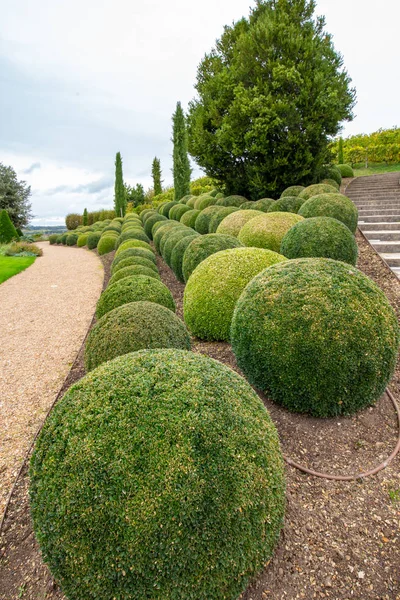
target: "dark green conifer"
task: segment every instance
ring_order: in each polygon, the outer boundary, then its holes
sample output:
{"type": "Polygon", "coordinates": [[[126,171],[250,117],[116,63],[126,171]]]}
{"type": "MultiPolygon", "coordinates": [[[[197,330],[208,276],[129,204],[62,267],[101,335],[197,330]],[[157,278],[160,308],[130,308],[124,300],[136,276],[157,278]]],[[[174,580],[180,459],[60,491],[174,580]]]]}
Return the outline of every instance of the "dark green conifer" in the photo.
{"type": "Polygon", "coordinates": [[[14,239],[18,239],[18,234],[7,212],[4,208],[0,213],[0,243],[8,243],[14,239]]]}
{"type": "Polygon", "coordinates": [[[176,110],[173,116],[173,172],[175,196],[175,200],[179,200],[186,195],[190,194],[190,183],[191,169],[188,154],[188,141],[186,127],[185,116],[179,101],[176,106],[176,110]]]}

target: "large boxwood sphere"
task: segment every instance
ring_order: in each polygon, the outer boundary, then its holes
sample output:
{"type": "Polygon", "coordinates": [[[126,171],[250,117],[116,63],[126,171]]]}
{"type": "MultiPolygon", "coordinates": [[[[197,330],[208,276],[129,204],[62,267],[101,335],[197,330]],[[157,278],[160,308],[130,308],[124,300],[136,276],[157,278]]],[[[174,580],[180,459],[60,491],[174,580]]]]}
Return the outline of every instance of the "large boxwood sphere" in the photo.
{"type": "Polygon", "coordinates": [[[220,223],[217,229],[216,233],[221,234],[230,235],[236,237],[238,236],[241,229],[248,221],[255,217],[263,214],[263,211],[249,210],[244,210],[240,209],[240,210],[234,212],[225,217],[220,223]]]}
{"type": "Polygon", "coordinates": [[[109,286],[126,277],[129,277],[137,275],[145,275],[156,279],[161,280],[159,273],[151,268],[138,264],[132,264],[116,270],[110,279],[108,283],[109,286]]]}
{"type": "Polygon", "coordinates": [[[267,212],[288,212],[292,213],[297,214],[298,211],[303,202],[298,196],[284,196],[279,199],[271,204],[267,212]]]}
{"type": "Polygon", "coordinates": [[[257,248],[235,248],[215,253],[207,258],[194,270],[187,283],[184,294],[184,319],[191,332],[200,339],[210,340],[229,341],[231,321],[237,300],[248,283],[259,273],[269,266],[278,262],[288,260],[283,256],[269,250],[257,248]]]}
{"type": "Polygon", "coordinates": [[[292,197],[296,197],[300,195],[301,193],[305,188],[304,186],[298,185],[293,185],[295,186],[290,186],[283,191],[281,195],[281,199],[287,196],[292,197]]]}
{"type": "Polygon", "coordinates": [[[217,200],[217,205],[227,207],[231,206],[232,207],[239,207],[244,203],[248,201],[245,197],[238,195],[230,195],[232,196],[223,197],[217,200]]]}
{"type": "Polygon", "coordinates": [[[340,186],[335,180],[331,179],[323,179],[320,183],[326,184],[336,188],[337,191],[340,191],[340,186]]]}
{"type": "Polygon", "coordinates": [[[339,193],[334,194],[322,194],[311,198],[302,205],[298,214],[306,218],[325,216],[334,218],[344,223],[349,228],[352,233],[356,231],[358,219],[358,211],[356,207],[350,199],[339,193]]]}
{"type": "Polygon", "coordinates": [[[240,242],[246,246],[264,248],[279,252],[282,239],[289,229],[296,223],[304,219],[303,217],[292,213],[282,212],[274,212],[255,217],[246,223],[240,231],[238,238],[240,242]]]}
{"type": "MultiPolygon", "coordinates": [[[[87,245],[88,234],[84,233],[84,234],[79,235],[77,242],[77,246],[79,247],[83,247],[87,245]]],[[[59,243],[57,239],[55,243],[59,243]]],[[[57,238],[59,237],[58,235],[57,238]]]]}
{"type": "Polygon", "coordinates": [[[117,250],[115,256],[117,256],[123,252],[125,250],[131,248],[138,248],[136,247],[144,248],[150,251],[152,251],[150,244],[141,240],[134,239],[130,239],[126,241],[125,241],[119,245],[117,250]]]}
{"type": "Polygon", "coordinates": [[[235,237],[227,235],[217,234],[209,234],[194,239],[189,245],[186,250],[183,258],[182,269],[185,282],[187,282],[191,274],[198,265],[209,256],[217,252],[231,248],[241,247],[242,245],[235,237]]]}
{"type": "Polygon", "coordinates": [[[199,234],[190,228],[186,228],[181,230],[172,230],[166,239],[163,249],[163,253],[162,255],[164,260],[168,266],[171,266],[171,259],[173,250],[175,246],[179,241],[185,237],[189,237],[193,239],[195,237],[199,237],[199,234]]]}
{"type": "Polygon", "coordinates": [[[150,238],[146,234],[142,227],[138,226],[134,228],[130,228],[126,230],[119,236],[117,244],[118,247],[124,242],[130,239],[135,239],[140,240],[149,244],[150,238]]]}
{"type": "Polygon", "coordinates": [[[325,184],[320,183],[318,184],[314,184],[307,187],[299,194],[299,198],[304,202],[314,196],[322,194],[329,194],[327,193],[337,194],[337,190],[335,187],[325,184]]]}
{"type": "Polygon", "coordinates": [[[192,209],[187,212],[183,214],[180,220],[180,223],[193,229],[194,229],[197,216],[199,215],[201,211],[196,209],[192,209]]]}
{"type": "Polygon", "coordinates": [[[191,346],[190,336],[184,323],[169,309],[153,302],[140,301],[128,303],[105,314],[96,324],[90,332],[85,345],[85,365],[86,371],[92,370],[101,364],[118,356],[145,349],[164,348],[175,348],[190,350],[191,346]]]}
{"type": "Polygon", "coordinates": [[[195,224],[195,230],[200,234],[204,235],[209,233],[209,226],[211,219],[221,208],[221,206],[212,205],[206,208],[200,212],[196,219],[195,224]]]}
{"type": "Polygon", "coordinates": [[[178,232],[189,232],[193,233],[193,229],[183,226],[182,224],[178,223],[178,227],[174,229],[168,230],[162,237],[159,243],[159,251],[162,257],[164,257],[164,248],[168,240],[178,232]]]}
{"type": "Polygon", "coordinates": [[[324,174],[325,178],[332,179],[340,186],[342,181],[342,176],[340,171],[336,166],[332,166],[327,168],[324,174]]]}
{"type": "Polygon", "coordinates": [[[340,165],[336,165],[336,167],[339,171],[341,174],[343,178],[350,178],[354,177],[354,172],[351,166],[347,164],[342,164],[340,165]]]}
{"type": "Polygon", "coordinates": [[[113,268],[122,260],[129,257],[134,256],[145,258],[150,261],[154,262],[156,265],[156,259],[155,255],[153,251],[138,247],[132,247],[134,248],[129,248],[125,250],[119,254],[114,259],[112,267],[113,268]]]}
{"type": "Polygon", "coordinates": [[[114,236],[110,236],[106,234],[103,234],[97,246],[97,248],[99,255],[103,255],[110,252],[114,250],[116,245],[116,239],[114,236]]]}
{"type": "Polygon", "coordinates": [[[97,248],[98,243],[101,237],[101,233],[99,232],[93,232],[88,235],[87,242],[87,246],[89,250],[97,248]]]}
{"type": "Polygon", "coordinates": [[[219,211],[217,212],[211,217],[209,225],[209,233],[216,233],[217,230],[220,224],[224,219],[227,216],[235,212],[237,212],[240,210],[236,207],[230,206],[221,206],[219,211]]]}
{"type": "Polygon", "coordinates": [[[399,338],[397,318],[385,295],[375,283],[355,268],[345,263],[324,258],[291,260],[271,267],[260,274],[246,287],[236,306],[232,323],[231,336],[232,346],[239,365],[251,383],[270,395],[272,399],[292,411],[308,413],[319,418],[353,413],[362,408],[373,404],[381,395],[392,376],[396,362],[399,338]]]}
{"type": "Polygon", "coordinates": [[[30,471],[30,498],[34,527],[44,558],[69,600],[109,600],[116,598],[127,600],[236,600],[251,578],[264,568],[271,556],[283,522],[285,500],[284,467],[277,432],[261,401],[245,380],[224,365],[208,357],[182,350],[140,350],[105,363],[76,383],[57,405],[42,429],[32,457],[30,471]]]}
{"type": "Polygon", "coordinates": [[[158,273],[158,269],[155,263],[145,258],[137,256],[130,256],[125,258],[116,264],[113,263],[111,270],[112,276],[120,270],[125,268],[129,266],[133,266],[140,265],[152,270],[156,273],[158,273]]]}
{"type": "Polygon", "coordinates": [[[282,241],[281,246],[281,254],[290,259],[313,257],[323,257],[341,261],[356,265],[358,253],[357,243],[354,236],[344,224],[336,219],[328,217],[317,217],[306,219],[296,224],[287,232],[282,241]]]}
{"type": "Polygon", "coordinates": [[[167,217],[164,216],[156,213],[155,215],[152,215],[147,218],[144,224],[144,229],[147,236],[151,239],[152,239],[152,229],[154,224],[161,221],[167,221],[167,217]]]}
{"type": "MultiPolygon", "coordinates": [[[[181,224],[176,221],[167,221],[166,223],[162,223],[160,227],[153,231],[153,239],[154,245],[158,253],[160,253],[160,244],[163,237],[166,234],[174,228],[180,228],[181,224]]],[[[159,224],[157,223],[155,227],[159,224]]]]}
{"type": "Polygon", "coordinates": [[[180,204],[180,203],[176,205],[170,210],[169,217],[169,218],[178,221],[180,221],[181,216],[187,212],[188,212],[192,209],[184,204],[180,204]]]}
{"type": "Polygon", "coordinates": [[[108,287],[102,293],[97,303],[96,310],[96,317],[100,318],[110,311],[129,302],[144,301],[154,302],[165,306],[175,312],[175,304],[170,291],[162,282],[154,278],[143,275],[137,275],[130,277],[126,277],[108,287]]]}

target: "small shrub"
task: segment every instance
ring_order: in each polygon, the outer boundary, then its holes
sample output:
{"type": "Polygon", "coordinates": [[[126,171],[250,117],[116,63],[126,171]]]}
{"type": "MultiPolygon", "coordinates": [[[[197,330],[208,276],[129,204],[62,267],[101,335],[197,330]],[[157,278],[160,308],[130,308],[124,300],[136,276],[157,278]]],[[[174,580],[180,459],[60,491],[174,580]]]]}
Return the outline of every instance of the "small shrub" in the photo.
{"type": "Polygon", "coordinates": [[[85,233],[78,236],[77,245],[78,247],[82,247],[86,246],[88,237],[89,234],[85,233]]]}
{"type": "Polygon", "coordinates": [[[168,266],[171,266],[171,259],[173,250],[176,244],[182,239],[186,237],[194,238],[199,236],[199,234],[190,228],[182,229],[173,230],[169,233],[163,246],[163,253],[162,255],[164,260],[168,266]]]}
{"type": "Polygon", "coordinates": [[[78,226],[82,225],[82,215],[74,213],[72,213],[67,215],[65,220],[67,229],[70,230],[75,230],[78,226]]]}
{"type": "Polygon", "coordinates": [[[150,245],[150,239],[142,228],[130,229],[124,232],[119,236],[118,241],[116,247],[119,247],[123,243],[128,240],[139,240],[148,244],[146,245],[150,245]]]}
{"type": "Polygon", "coordinates": [[[209,225],[209,233],[216,233],[217,230],[220,224],[226,216],[239,211],[239,208],[230,206],[224,207],[223,205],[218,212],[217,212],[211,217],[209,225]]]}
{"type": "Polygon", "coordinates": [[[154,215],[150,215],[146,220],[144,224],[144,230],[148,238],[153,239],[152,229],[155,224],[156,223],[162,221],[167,221],[167,217],[164,216],[160,214],[156,214],[154,215]]]}
{"type": "Polygon", "coordinates": [[[101,233],[99,232],[93,232],[88,235],[87,242],[87,246],[89,250],[97,248],[98,243],[101,237],[101,233]]]}
{"type": "Polygon", "coordinates": [[[193,230],[184,226],[180,224],[179,223],[179,227],[174,228],[176,229],[171,229],[166,232],[165,233],[160,241],[159,246],[159,250],[162,257],[164,258],[164,247],[168,240],[171,235],[175,235],[176,232],[185,232],[190,231],[193,235],[193,230]]]}
{"type": "Polygon", "coordinates": [[[62,243],[62,239],[63,235],[62,234],[58,234],[60,235],[57,235],[57,239],[56,242],[57,244],[61,244],[62,243]]]}
{"type": "Polygon", "coordinates": [[[350,178],[354,177],[354,172],[351,166],[347,164],[339,164],[341,165],[336,165],[337,170],[338,169],[341,174],[343,178],[350,178]]]}
{"type": "Polygon", "coordinates": [[[103,235],[99,241],[97,246],[97,250],[99,255],[103,255],[110,252],[114,250],[116,245],[116,240],[113,236],[109,236],[106,234],[104,235],[103,235]]]}
{"type": "Polygon", "coordinates": [[[17,232],[9,216],[7,211],[4,209],[0,211],[0,243],[6,244],[10,242],[14,239],[18,239],[19,237],[17,232]]]}
{"type": "Polygon", "coordinates": [[[126,258],[133,257],[138,257],[145,258],[150,261],[156,264],[156,259],[154,253],[144,248],[138,248],[132,247],[134,248],[129,248],[118,254],[114,259],[112,267],[114,268],[118,263],[126,258]]]}
{"type": "Polygon", "coordinates": [[[327,194],[331,193],[333,194],[337,194],[337,188],[326,184],[319,183],[321,184],[314,184],[307,187],[302,191],[299,195],[303,203],[307,200],[314,196],[322,194],[327,194]]]}
{"type": "Polygon", "coordinates": [[[302,200],[295,196],[291,197],[289,196],[285,196],[272,203],[267,212],[287,212],[297,214],[298,211],[302,203],[302,200]]]}
{"type": "Polygon", "coordinates": [[[180,203],[171,208],[171,209],[169,213],[169,218],[173,220],[179,221],[183,214],[190,211],[191,209],[184,204],[180,204],[180,203]]]}
{"type": "Polygon", "coordinates": [[[220,211],[221,206],[212,205],[206,208],[200,212],[196,219],[195,224],[195,230],[199,233],[203,235],[209,233],[209,225],[212,217],[220,211]]]}
{"type": "Polygon", "coordinates": [[[320,182],[323,184],[329,185],[336,188],[337,192],[338,191],[340,190],[340,186],[335,180],[331,179],[324,179],[320,182]]]}
{"type": "Polygon", "coordinates": [[[180,220],[180,223],[193,229],[194,229],[197,216],[199,215],[201,211],[196,209],[192,209],[187,212],[183,214],[180,220]]]}
{"type": "Polygon", "coordinates": [[[339,186],[340,187],[342,179],[342,176],[340,170],[335,166],[326,169],[324,174],[324,178],[331,179],[333,179],[339,186]]]}
{"type": "Polygon", "coordinates": [[[358,249],[355,238],[346,225],[336,219],[328,217],[316,217],[307,219],[296,224],[287,232],[282,241],[280,250],[283,255],[290,259],[313,257],[323,257],[345,262],[355,265],[357,261],[358,249]]]}
{"type": "Polygon", "coordinates": [[[255,217],[263,214],[262,211],[250,210],[244,210],[240,209],[240,210],[228,215],[222,220],[217,229],[216,233],[228,235],[236,237],[238,236],[241,229],[244,225],[246,223],[255,217]]]}
{"type": "Polygon", "coordinates": [[[235,237],[227,235],[215,234],[208,234],[194,239],[188,247],[185,252],[183,260],[182,269],[185,282],[187,282],[194,269],[204,260],[209,256],[217,252],[231,248],[241,247],[242,245],[235,237]]]}
{"type": "Polygon", "coordinates": [[[358,211],[356,207],[350,199],[340,193],[332,194],[322,194],[311,198],[302,205],[298,214],[306,218],[324,216],[334,218],[342,222],[349,228],[352,233],[356,231],[358,219],[358,211]]]}
{"type": "Polygon", "coordinates": [[[6,249],[5,254],[7,256],[42,256],[43,252],[41,248],[34,244],[25,242],[14,242],[6,249]]]}
{"type": "Polygon", "coordinates": [[[159,212],[162,215],[168,218],[170,209],[178,203],[177,201],[170,201],[163,205],[159,212]]]}
{"type": "Polygon", "coordinates": [[[96,309],[96,317],[100,318],[108,312],[118,307],[130,302],[145,301],[154,302],[162,305],[175,312],[175,304],[170,291],[162,282],[152,277],[142,275],[132,276],[133,277],[124,278],[110,286],[102,293],[98,301],[96,309]]]}
{"type": "Polygon", "coordinates": [[[166,348],[176,348],[190,351],[191,346],[190,337],[185,325],[171,310],[153,302],[139,301],[125,304],[105,314],[96,324],[90,332],[85,347],[85,365],[86,371],[93,370],[103,363],[119,356],[145,349],[166,348]]]}
{"type": "Polygon", "coordinates": [[[113,598],[136,599],[213,600],[236,599],[271,557],[283,523],[285,503],[284,466],[276,429],[261,401],[245,380],[226,366],[208,357],[182,350],[161,349],[135,352],[105,363],[71,387],[47,420],[37,440],[30,467],[30,496],[34,530],[46,562],[68,598],[106,600],[113,598]]]}
{"type": "Polygon", "coordinates": [[[186,202],[186,206],[189,206],[190,208],[194,208],[196,201],[198,198],[198,196],[193,196],[186,202]]]}
{"type": "Polygon", "coordinates": [[[50,246],[51,245],[53,245],[57,243],[58,234],[50,234],[48,239],[49,239],[50,246]]]}
{"type": "Polygon", "coordinates": [[[209,206],[216,205],[217,201],[218,200],[214,198],[216,197],[208,196],[204,196],[206,197],[199,197],[194,204],[194,208],[197,210],[201,211],[208,207],[209,206]]]}
{"type": "Polygon", "coordinates": [[[211,340],[230,341],[230,328],[235,304],[246,286],[257,274],[273,264],[287,260],[284,256],[271,251],[258,248],[234,248],[212,254],[198,265],[191,275],[187,283],[184,294],[184,319],[192,334],[201,339],[211,340]]]}
{"type": "Polygon", "coordinates": [[[73,234],[69,234],[66,239],[66,245],[68,246],[72,246],[76,245],[79,235],[74,233],[73,234]]]}
{"type": "Polygon", "coordinates": [[[64,245],[66,245],[66,241],[69,234],[69,232],[67,232],[63,234],[62,233],[61,242],[64,245]]]}
{"type": "Polygon", "coordinates": [[[135,266],[140,265],[152,270],[154,273],[158,274],[158,270],[156,265],[151,261],[145,258],[137,256],[132,256],[125,258],[116,264],[113,263],[111,270],[112,276],[120,270],[129,266],[135,266]]]}
{"type": "Polygon", "coordinates": [[[217,206],[232,207],[239,207],[244,203],[248,201],[245,197],[238,195],[233,195],[221,198],[220,197],[217,201],[217,206]]]}
{"type": "Polygon", "coordinates": [[[128,239],[118,245],[118,249],[116,251],[116,256],[117,256],[126,249],[133,248],[137,247],[144,248],[150,251],[153,251],[149,243],[136,239],[128,239]]]}
{"type": "Polygon", "coordinates": [[[179,203],[183,204],[187,204],[186,203],[192,196],[193,195],[189,194],[183,197],[179,200],[179,203]]]}
{"type": "Polygon", "coordinates": [[[295,185],[297,186],[290,186],[283,191],[281,195],[281,198],[288,196],[291,197],[298,196],[305,190],[304,186],[295,185]]]}
{"type": "Polygon", "coordinates": [[[115,225],[110,225],[104,228],[103,227],[103,232],[114,232],[118,234],[122,233],[121,232],[121,226],[115,225]]]}
{"type": "Polygon", "coordinates": [[[292,213],[284,212],[272,212],[256,217],[247,222],[240,231],[238,238],[241,243],[246,246],[264,248],[269,249],[275,252],[279,252],[281,243],[284,236],[291,227],[296,223],[304,219],[303,217],[292,213]]]}
{"type": "Polygon", "coordinates": [[[375,283],[355,268],[345,263],[323,258],[312,259],[308,258],[288,261],[268,268],[250,282],[237,303],[232,323],[231,337],[232,345],[238,364],[252,384],[265,392],[275,401],[292,411],[308,413],[317,417],[328,417],[353,413],[376,402],[382,394],[394,371],[397,356],[399,337],[397,318],[386,297],[375,283]]]}
{"type": "MultiPolygon", "coordinates": [[[[124,278],[139,275],[145,275],[156,279],[161,280],[159,273],[153,269],[139,264],[133,264],[116,270],[114,274],[110,279],[108,283],[109,286],[124,278]]],[[[125,260],[130,260],[129,258],[125,260]]]]}
{"type": "MultiPolygon", "coordinates": [[[[193,236],[187,236],[182,238],[177,242],[172,251],[170,265],[175,275],[180,282],[184,283],[184,278],[182,269],[183,263],[184,254],[187,248],[192,241],[193,240],[193,236]]],[[[194,232],[194,237],[199,236],[196,232],[194,232]]]]}
{"type": "MultiPolygon", "coordinates": [[[[169,231],[175,228],[180,228],[181,224],[176,221],[167,221],[166,223],[162,223],[160,227],[158,227],[156,231],[153,231],[153,241],[157,252],[160,254],[160,245],[163,238],[169,231]]],[[[154,226],[154,230],[159,224],[158,223],[154,226]]]]}

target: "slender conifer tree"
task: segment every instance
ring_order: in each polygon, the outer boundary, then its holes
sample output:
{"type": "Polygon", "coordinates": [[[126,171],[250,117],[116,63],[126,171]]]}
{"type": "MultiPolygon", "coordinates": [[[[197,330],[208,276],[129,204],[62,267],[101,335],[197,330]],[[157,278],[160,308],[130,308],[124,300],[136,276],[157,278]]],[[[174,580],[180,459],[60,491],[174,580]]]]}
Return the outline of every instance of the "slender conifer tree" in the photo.
{"type": "Polygon", "coordinates": [[[153,185],[154,191],[154,195],[157,195],[162,193],[162,189],[161,170],[160,160],[156,157],[153,159],[152,168],[153,185]]]}
{"type": "Polygon", "coordinates": [[[117,152],[116,156],[115,167],[115,185],[114,204],[116,216],[120,217],[125,215],[126,209],[126,199],[125,188],[123,180],[122,160],[120,152],[117,152]]]}
{"type": "Polygon", "coordinates": [[[190,183],[191,169],[188,154],[188,141],[186,127],[185,116],[180,102],[177,102],[176,110],[173,116],[173,135],[172,139],[173,143],[173,174],[175,194],[175,200],[179,200],[186,195],[190,194],[190,183]]]}

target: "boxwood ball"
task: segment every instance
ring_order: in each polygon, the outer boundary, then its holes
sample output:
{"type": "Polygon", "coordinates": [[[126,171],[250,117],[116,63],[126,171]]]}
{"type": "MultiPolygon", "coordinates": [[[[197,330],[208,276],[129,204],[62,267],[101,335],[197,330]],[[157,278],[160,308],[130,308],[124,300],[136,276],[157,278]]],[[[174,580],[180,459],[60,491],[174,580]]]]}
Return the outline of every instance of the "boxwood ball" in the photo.
{"type": "Polygon", "coordinates": [[[279,252],[282,239],[289,229],[296,223],[304,219],[303,217],[292,213],[284,212],[276,212],[272,213],[267,213],[250,220],[241,229],[238,237],[239,241],[246,246],[264,248],[279,252]]]}
{"type": "Polygon", "coordinates": [[[299,210],[298,214],[306,218],[325,216],[334,218],[342,222],[349,228],[352,233],[356,231],[358,219],[358,210],[352,201],[347,197],[339,193],[334,194],[322,194],[312,197],[303,204],[299,210]]]}
{"type": "Polygon", "coordinates": [[[329,417],[353,413],[376,402],[384,391],[394,372],[399,344],[399,330],[396,316],[385,295],[375,283],[355,268],[345,263],[324,258],[292,260],[272,266],[255,277],[245,289],[236,306],[232,322],[231,337],[232,347],[239,365],[251,383],[270,395],[273,400],[292,411],[310,414],[317,417],[329,417]]]}
{"type": "Polygon", "coordinates": [[[230,337],[230,329],[234,308],[239,297],[246,286],[255,276],[266,268],[278,262],[288,260],[283,256],[269,250],[257,248],[235,248],[218,252],[208,257],[194,270],[187,283],[184,294],[184,319],[191,332],[200,339],[210,340],[229,341],[230,337]]]}
{"type": "Polygon", "coordinates": [[[194,239],[189,245],[186,250],[183,258],[182,269],[185,282],[187,282],[191,274],[198,265],[209,256],[217,252],[231,248],[241,247],[242,245],[235,237],[221,234],[207,234],[194,239]]]}
{"type": "Polygon", "coordinates": [[[128,600],[195,600],[236,600],[251,578],[264,568],[271,556],[282,526],[285,500],[284,469],[277,432],[263,404],[246,381],[227,367],[208,357],[181,350],[144,350],[119,357],[100,366],[71,387],[47,420],[37,441],[30,468],[30,500],[35,533],[46,562],[69,600],[109,600],[113,598],[128,600]]]}

